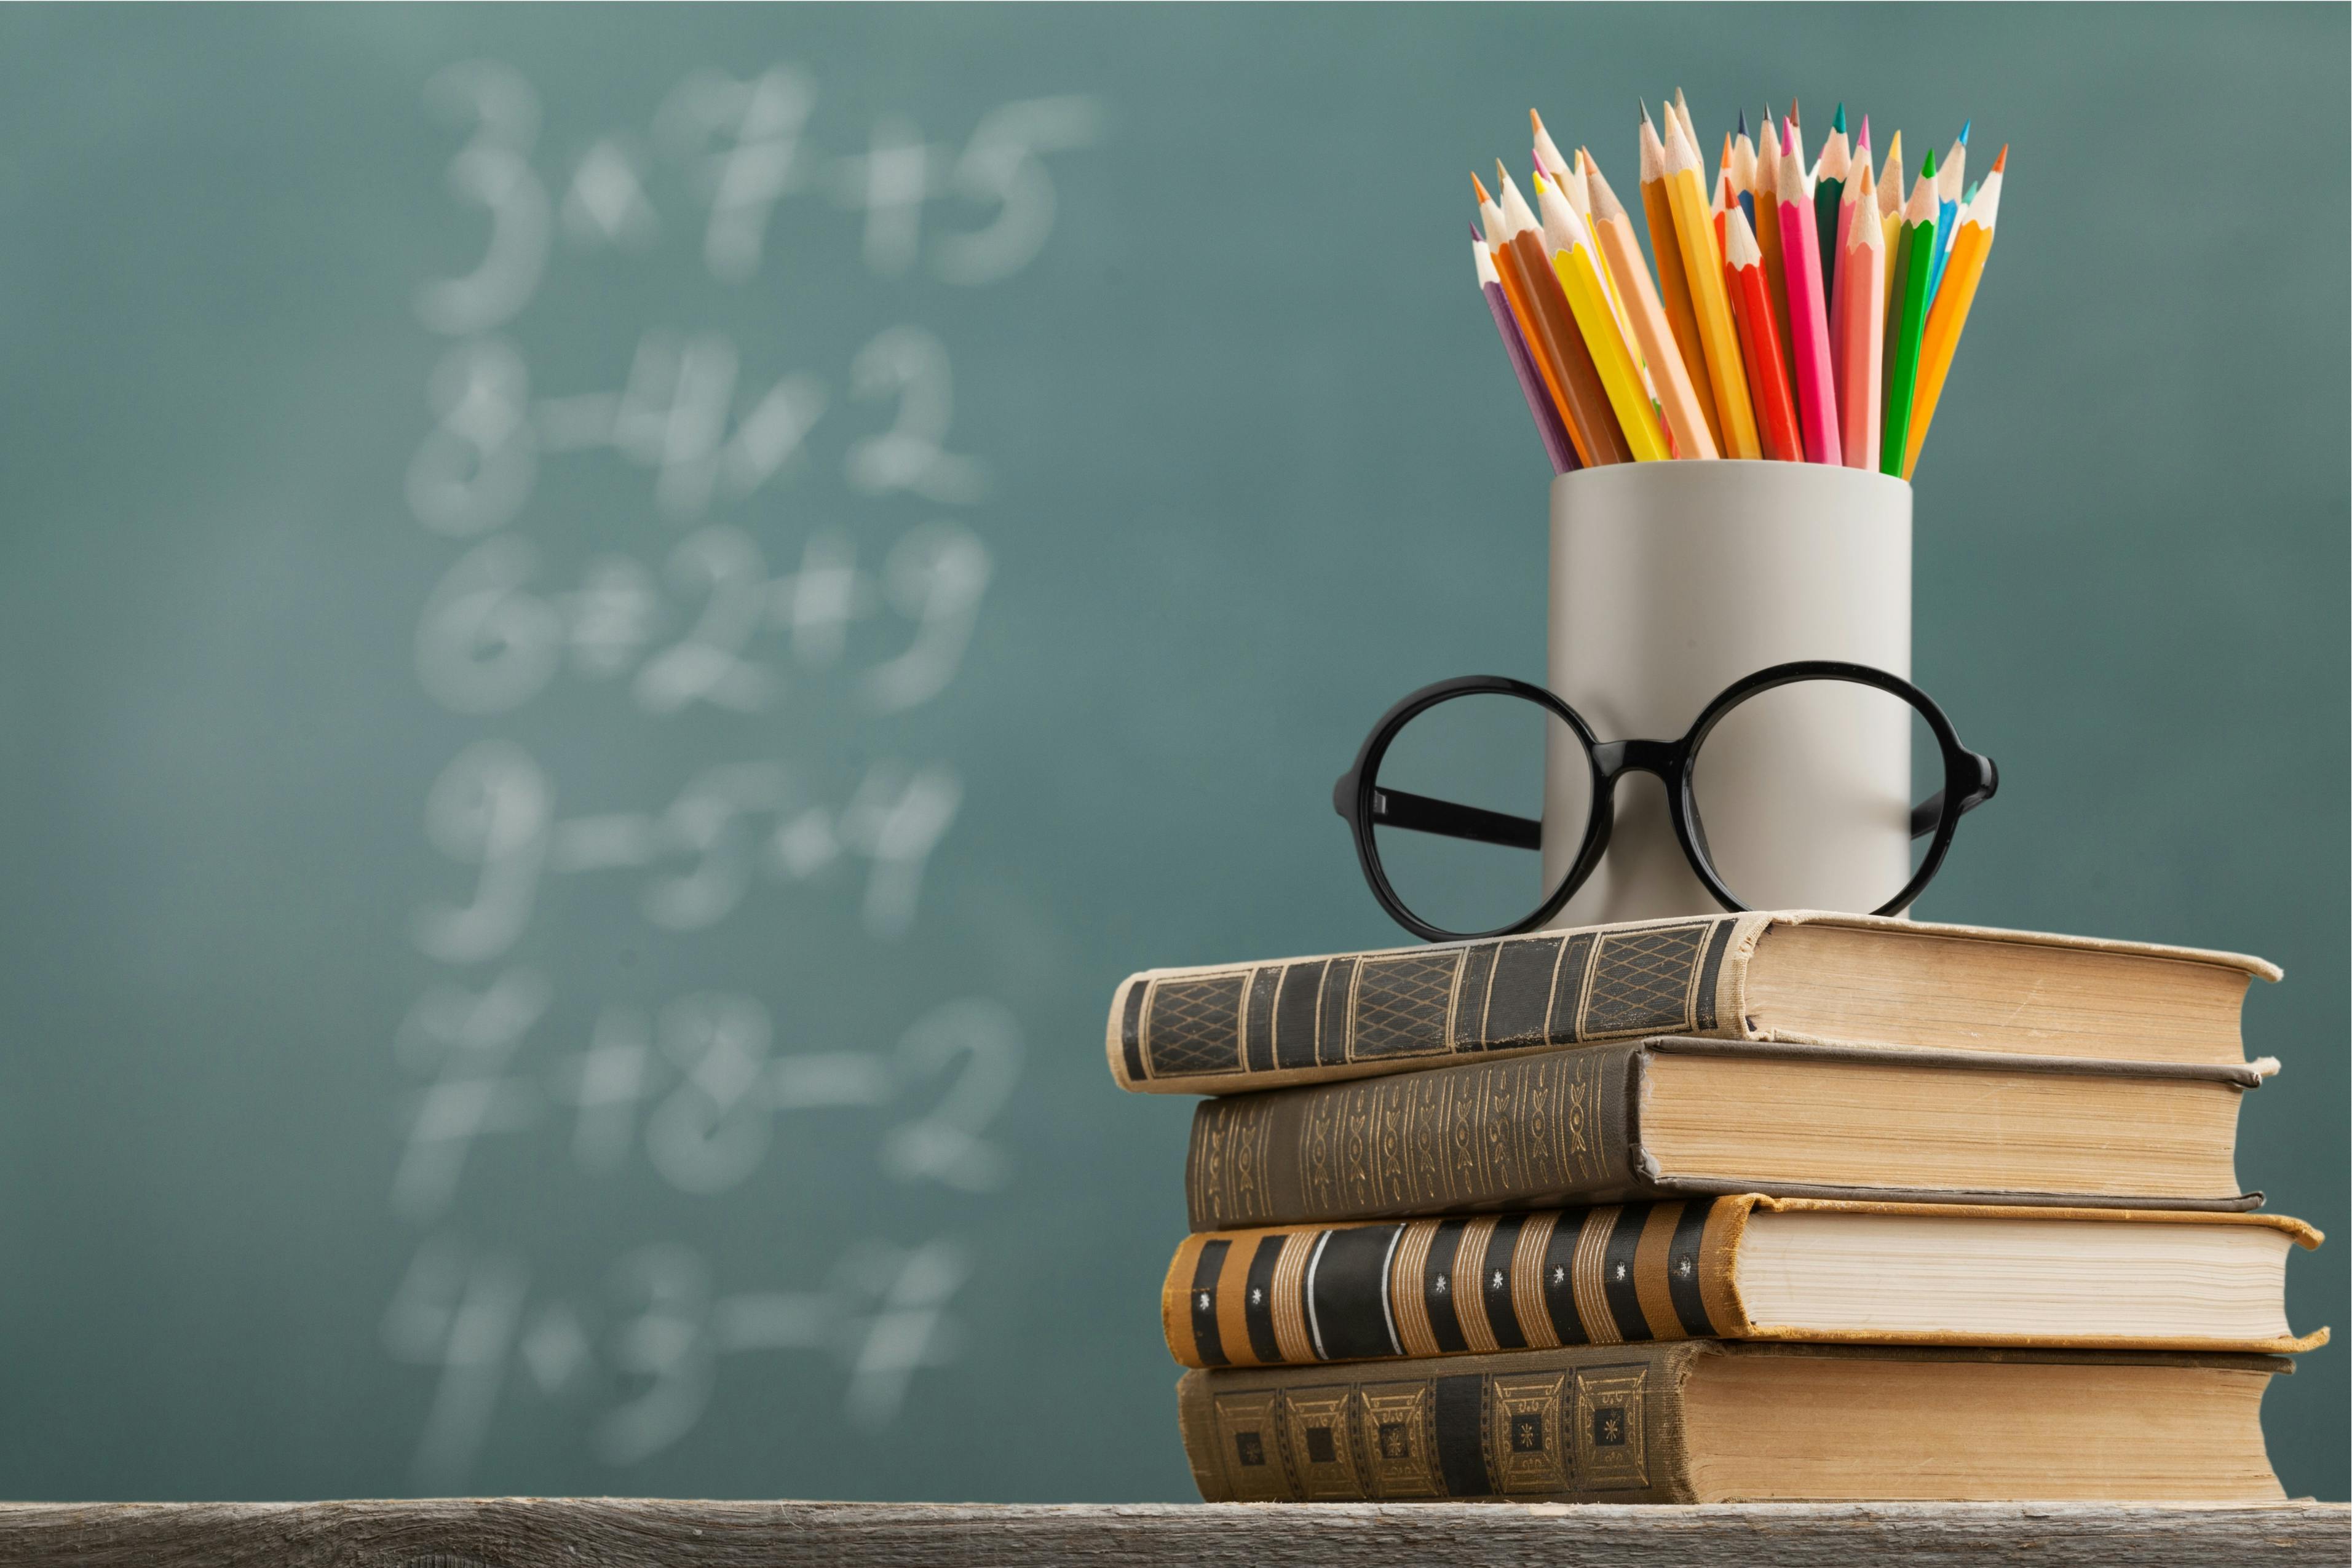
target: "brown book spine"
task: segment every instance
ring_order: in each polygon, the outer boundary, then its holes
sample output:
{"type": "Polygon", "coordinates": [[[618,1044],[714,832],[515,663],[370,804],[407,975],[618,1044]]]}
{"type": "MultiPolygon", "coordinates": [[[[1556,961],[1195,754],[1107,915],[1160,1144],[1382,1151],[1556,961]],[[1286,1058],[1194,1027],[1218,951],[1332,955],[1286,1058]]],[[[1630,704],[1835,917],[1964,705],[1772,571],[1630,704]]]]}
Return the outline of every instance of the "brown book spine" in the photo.
{"type": "Polygon", "coordinates": [[[1663,1195],[1635,1167],[1629,1079],[1643,1042],[1580,1050],[1544,1053],[1454,1068],[1204,1100],[1196,1108],[1185,1177],[1192,1230],[1434,1214],[1504,1206],[1535,1207],[1663,1195]]]}
{"type": "Polygon", "coordinates": [[[1193,1235],[1178,1248],[1162,1288],[1163,1327],[1172,1355],[1187,1367],[1256,1366],[1738,1336],[1749,1330],[1728,1278],[1737,1238],[1755,1198],[1740,1196],[1337,1226],[1308,1226],[1193,1235]]]}
{"type": "Polygon", "coordinates": [[[1464,1059],[1664,1034],[1743,1038],[1742,986],[1747,962],[1773,916],[1752,914],[1539,932],[1486,942],[1205,969],[1144,973],[1129,977],[1114,995],[1105,1042],[1113,1076],[1129,1090],[1217,1094],[1381,1075],[1464,1059]]]}
{"type": "Polygon", "coordinates": [[[1710,1341],[1653,1345],[1596,1346],[1431,1363],[1186,1373],[1177,1386],[1183,1444],[1203,1500],[1214,1502],[1457,1499],[1537,1501],[1686,1502],[1693,1500],[1684,1429],[1682,1384],[1694,1359],[1718,1350],[1710,1341]]]}

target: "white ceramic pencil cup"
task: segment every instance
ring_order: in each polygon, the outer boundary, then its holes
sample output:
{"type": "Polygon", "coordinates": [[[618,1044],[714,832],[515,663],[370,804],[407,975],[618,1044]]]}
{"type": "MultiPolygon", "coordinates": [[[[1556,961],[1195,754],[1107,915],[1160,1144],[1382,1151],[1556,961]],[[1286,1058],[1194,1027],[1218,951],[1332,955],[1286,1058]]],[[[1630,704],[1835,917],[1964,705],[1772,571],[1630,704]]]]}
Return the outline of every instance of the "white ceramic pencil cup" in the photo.
{"type": "MultiPolygon", "coordinates": [[[[1605,741],[1681,737],[1713,698],[1738,679],[1769,666],[1800,659],[1848,660],[1910,678],[1912,488],[1905,481],[1866,470],[1794,462],[1705,460],[1624,463],[1559,475],[1551,486],[1548,685],[1605,741]]],[[[1835,692],[1788,696],[1796,722],[1727,727],[1702,752],[1703,806],[1709,840],[1743,844],[1743,873],[1779,907],[1870,911],[1908,881],[1911,734],[1903,723],[1862,722],[1835,692]]],[[[1570,925],[1718,912],[1720,906],[1693,872],[1675,837],[1664,793],[1653,776],[1633,773],[1618,783],[1612,840],[1593,873],[1551,923],[1570,925]]],[[[1548,765],[1543,847],[1545,886],[1556,886],[1577,849],[1590,815],[1582,757],[1557,743],[1548,765]]],[[[1754,900],[1718,854],[1718,868],[1742,897],[1754,900]]]]}

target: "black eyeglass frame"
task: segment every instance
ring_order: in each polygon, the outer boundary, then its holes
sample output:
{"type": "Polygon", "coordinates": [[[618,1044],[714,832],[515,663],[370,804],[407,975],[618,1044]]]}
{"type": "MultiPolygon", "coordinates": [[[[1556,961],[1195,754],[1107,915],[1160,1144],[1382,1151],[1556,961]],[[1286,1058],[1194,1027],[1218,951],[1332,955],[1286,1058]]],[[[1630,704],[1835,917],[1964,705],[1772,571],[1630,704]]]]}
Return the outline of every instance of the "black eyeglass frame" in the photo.
{"type": "Polygon", "coordinates": [[[1423,686],[1392,706],[1372,728],[1350,768],[1334,784],[1333,808],[1349,824],[1363,874],[1384,910],[1404,928],[1431,942],[1486,940],[1535,929],[1552,918],[1590,877],[1607,847],[1614,824],[1613,792],[1627,773],[1651,773],[1664,785],[1675,833],[1688,863],[1710,894],[1728,912],[1747,910],[1713,866],[1694,793],[1691,763],[1712,730],[1738,704],[1764,691],[1805,680],[1837,679],[1874,688],[1906,700],[1927,721],[1939,744],[1945,784],[1913,809],[1912,838],[1934,836],[1909,883],[1873,913],[1889,915],[1912,903],[1937,873],[1951,844],[1960,816],[1995,795],[2000,779],[1993,759],[1966,748],[1942,708],[1910,681],[1874,667],[1832,660],[1805,660],[1774,665],[1744,677],[1714,698],[1680,739],[1601,742],[1580,714],[1545,688],[1502,676],[1465,676],[1423,686]],[[1472,694],[1502,694],[1535,702],[1566,723],[1580,740],[1592,772],[1591,810],[1583,840],[1561,884],[1531,914],[1513,923],[1481,932],[1454,932],[1433,925],[1412,911],[1391,886],[1381,863],[1373,828],[1387,826],[1539,851],[1541,822],[1376,786],[1380,763],[1406,722],[1444,701],[1472,694]]]}

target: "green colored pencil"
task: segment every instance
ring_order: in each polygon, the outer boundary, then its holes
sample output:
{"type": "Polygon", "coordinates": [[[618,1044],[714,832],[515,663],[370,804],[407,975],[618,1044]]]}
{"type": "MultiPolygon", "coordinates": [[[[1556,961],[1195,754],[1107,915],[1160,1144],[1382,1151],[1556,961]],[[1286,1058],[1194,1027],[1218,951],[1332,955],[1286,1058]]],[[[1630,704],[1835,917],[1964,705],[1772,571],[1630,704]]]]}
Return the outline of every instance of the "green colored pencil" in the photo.
{"type": "Polygon", "coordinates": [[[1932,283],[1937,197],[1932,153],[1904,211],[1902,303],[1888,348],[1890,368],[1885,390],[1884,435],[1881,449],[1882,472],[1900,477],[1906,452],[1928,298],[1932,283]]]}

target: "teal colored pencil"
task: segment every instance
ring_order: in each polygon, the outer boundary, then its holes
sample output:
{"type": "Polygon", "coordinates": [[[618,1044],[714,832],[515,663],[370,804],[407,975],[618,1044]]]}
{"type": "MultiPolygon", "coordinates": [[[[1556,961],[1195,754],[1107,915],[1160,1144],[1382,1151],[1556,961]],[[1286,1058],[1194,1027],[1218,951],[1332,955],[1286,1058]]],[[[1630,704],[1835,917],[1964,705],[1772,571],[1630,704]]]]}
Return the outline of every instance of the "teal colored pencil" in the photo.
{"type": "Polygon", "coordinates": [[[1881,472],[1900,477],[1907,447],[1909,424],[1917,378],[1922,335],[1931,292],[1936,253],[1937,198],[1933,153],[1929,154],[1904,212],[1901,234],[1904,271],[1903,308],[1895,314],[1888,351],[1890,369],[1884,391],[1884,432],[1881,447],[1881,472]]]}

